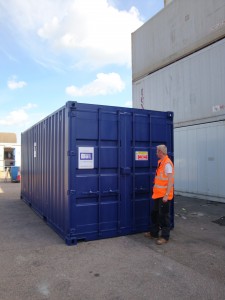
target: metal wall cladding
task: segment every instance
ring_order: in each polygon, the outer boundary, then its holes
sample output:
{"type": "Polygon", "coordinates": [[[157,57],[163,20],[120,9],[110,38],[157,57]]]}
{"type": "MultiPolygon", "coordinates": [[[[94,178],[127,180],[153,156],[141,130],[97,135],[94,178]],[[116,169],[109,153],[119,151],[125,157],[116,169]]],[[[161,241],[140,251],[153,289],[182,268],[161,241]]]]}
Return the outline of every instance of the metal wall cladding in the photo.
{"type": "MultiPolygon", "coordinates": [[[[80,104],[76,102],[68,102],[65,106],[22,134],[22,170],[21,197],[46,220],[49,225],[69,244],[75,244],[80,240],[89,240],[124,235],[148,230],[151,223],[150,214],[153,202],[151,198],[151,191],[157,163],[156,152],[156,146],[163,143],[167,145],[170,156],[173,160],[173,114],[169,112],[159,112],[125,108],[84,104],[80,104]]],[[[171,224],[173,227],[173,204],[171,210],[171,224]]]]}
{"type": "Polygon", "coordinates": [[[177,127],[221,120],[225,118],[225,55],[225,39],[220,41],[203,49],[144,78],[134,83],[133,84],[133,107],[157,110],[169,110],[174,112],[174,126],[177,127]]]}
{"type": "Polygon", "coordinates": [[[157,14],[136,31],[132,35],[132,76],[134,82],[153,72],[212,43],[224,37],[225,35],[225,0],[174,0],[157,14]]]}
{"type": "Polygon", "coordinates": [[[67,154],[68,148],[68,124],[69,120],[68,115],[68,109],[64,107],[42,121],[32,127],[21,135],[21,196],[34,210],[51,224],[57,231],[60,235],[65,235],[70,222],[68,210],[69,208],[69,204],[67,200],[68,194],[69,179],[68,174],[69,163],[67,154]]]}
{"type": "Polygon", "coordinates": [[[197,125],[178,128],[174,129],[174,144],[175,166],[176,173],[175,174],[175,183],[176,193],[214,201],[225,202],[225,187],[224,183],[225,173],[224,163],[222,158],[225,152],[225,121],[224,121],[210,123],[197,125]]]}

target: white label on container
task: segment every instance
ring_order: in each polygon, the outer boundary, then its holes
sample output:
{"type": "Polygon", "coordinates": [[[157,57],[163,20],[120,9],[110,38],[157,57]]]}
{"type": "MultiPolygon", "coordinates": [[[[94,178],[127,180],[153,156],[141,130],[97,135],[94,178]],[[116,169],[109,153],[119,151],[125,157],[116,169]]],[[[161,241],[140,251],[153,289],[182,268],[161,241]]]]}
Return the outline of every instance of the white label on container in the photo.
{"type": "Polygon", "coordinates": [[[225,105],[223,104],[219,104],[221,105],[216,105],[212,107],[212,111],[214,112],[218,112],[225,109],[225,105]]]}
{"type": "Polygon", "coordinates": [[[34,158],[38,157],[37,156],[37,144],[38,143],[34,142],[34,158]]]}
{"type": "Polygon", "coordinates": [[[147,161],[148,159],[148,151],[136,151],[135,154],[135,160],[138,161],[147,161]]]}
{"type": "Polygon", "coordinates": [[[78,150],[78,169],[93,169],[94,167],[94,148],[92,147],[79,147],[78,150]]]}

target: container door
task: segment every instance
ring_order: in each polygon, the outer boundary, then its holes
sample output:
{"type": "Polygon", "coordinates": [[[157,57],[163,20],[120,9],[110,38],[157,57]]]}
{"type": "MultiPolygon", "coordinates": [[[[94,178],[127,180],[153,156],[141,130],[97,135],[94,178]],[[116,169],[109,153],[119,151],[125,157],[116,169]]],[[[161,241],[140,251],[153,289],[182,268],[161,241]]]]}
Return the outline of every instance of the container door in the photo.
{"type": "Polygon", "coordinates": [[[70,167],[69,173],[70,181],[71,216],[72,234],[75,240],[88,240],[123,235],[147,230],[150,224],[151,196],[151,190],[154,173],[157,163],[155,148],[160,141],[168,145],[168,141],[171,137],[166,129],[167,123],[164,115],[154,128],[151,124],[151,116],[145,112],[136,114],[132,110],[124,111],[124,109],[104,107],[97,109],[93,106],[84,109],[80,108],[72,112],[71,127],[70,149],[69,153],[70,167]],[[154,137],[156,138],[155,143],[150,140],[154,137]],[[153,130],[158,130],[154,134],[153,130]]]}
{"type": "Polygon", "coordinates": [[[142,232],[148,229],[150,224],[150,209],[151,187],[154,174],[151,173],[150,148],[150,144],[151,136],[150,132],[151,128],[150,123],[150,116],[145,112],[135,113],[133,110],[128,113],[121,114],[121,195],[124,205],[121,210],[122,217],[121,220],[122,228],[126,228],[127,233],[142,232]]]}
{"type": "MultiPolygon", "coordinates": [[[[154,176],[154,171],[152,167],[152,163],[155,158],[153,154],[155,152],[151,147],[151,118],[148,114],[139,112],[140,113],[133,113],[132,118],[132,130],[130,134],[130,142],[132,151],[131,155],[132,161],[131,160],[132,170],[132,227],[132,232],[138,232],[147,231],[149,227],[150,223],[150,204],[152,184],[154,176]]],[[[152,146],[154,147],[154,143],[152,146]]]]}
{"type": "Polygon", "coordinates": [[[70,161],[70,184],[71,188],[74,192],[72,203],[72,208],[71,222],[75,239],[80,240],[88,240],[107,237],[116,236],[121,234],[122,227],[126,227],[128,222],[122,219],[126,217],[125,199],[122,197],[121,186],[121,155],[122,149],[121,119],[120,112],[114,109],[110,110],[106,108],[98,109],[92,106],[91,108],[82,110],[82,107],[73,112],[71,120],[71,150],[70,161]]]}
{"type": "MultiPolygon", "coordinates": [[[[136,110],[132,115],[132,127],[131,139],[132,159],[132,201],[133,205],[132,212],[132,232],[141,232],[149,230],[151,223],[151,211],[153,207],[152,190],[158,159],[156,155],[156,146],[160,144],[165,144],[168,150],[168,154],[173,162],[173,114],[169,112],[167,113],[161,113],[152,111],[147,113],[139,110],[138,113],[136,110]]],[[[174,211],[173,202],[172,200],[171,211],[171,227],[174,227],[174,211]]]]}

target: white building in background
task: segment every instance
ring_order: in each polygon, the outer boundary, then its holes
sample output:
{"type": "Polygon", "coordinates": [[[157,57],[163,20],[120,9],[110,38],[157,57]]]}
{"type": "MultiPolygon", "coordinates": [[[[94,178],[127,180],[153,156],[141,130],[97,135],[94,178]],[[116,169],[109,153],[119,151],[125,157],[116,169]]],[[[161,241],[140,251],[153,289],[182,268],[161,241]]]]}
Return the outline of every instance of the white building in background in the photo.
{"type": "Polygon", "coordinates": [[[179,194],[211,200],[225,202],[225,187],[224,183],[225,173],[225,161],[222,157],[225,153],[225,0],[174,0],[172,1],[165,1],[166,7],[132,34],[132,53],[133,107],[139,108],[174,112],[174,144],[175,182],[175,192],[179,194]]]}
{"type": "Polygon", "coordinates": [[[10,167],[13,166],[21,166],[21,146],[17,142],[16,134],[14,133],[4,133],[0,132],[0,171],[5,171],[5,169],[10,167]]]}

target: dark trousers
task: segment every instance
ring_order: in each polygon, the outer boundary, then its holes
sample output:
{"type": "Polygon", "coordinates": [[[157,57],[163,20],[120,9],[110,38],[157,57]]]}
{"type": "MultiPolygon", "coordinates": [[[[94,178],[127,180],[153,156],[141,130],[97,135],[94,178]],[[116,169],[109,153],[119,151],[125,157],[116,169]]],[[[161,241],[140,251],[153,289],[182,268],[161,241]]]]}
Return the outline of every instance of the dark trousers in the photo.
{"type": "Polygon", "coordinates": [[[161,237],[167,240],[169,240],[170,234],[170,226],[171,228],[170,219],[170,202],[172,201],[168,201],[164,203],[162,200],[164,198],[157,198],[159,199],[154,199],[154,204],[153,208],[151,212],[151,218],[152,224],[150,230],[151,235],[154,237],[159,237],[159,232],[161,229],[161,237]]]}

